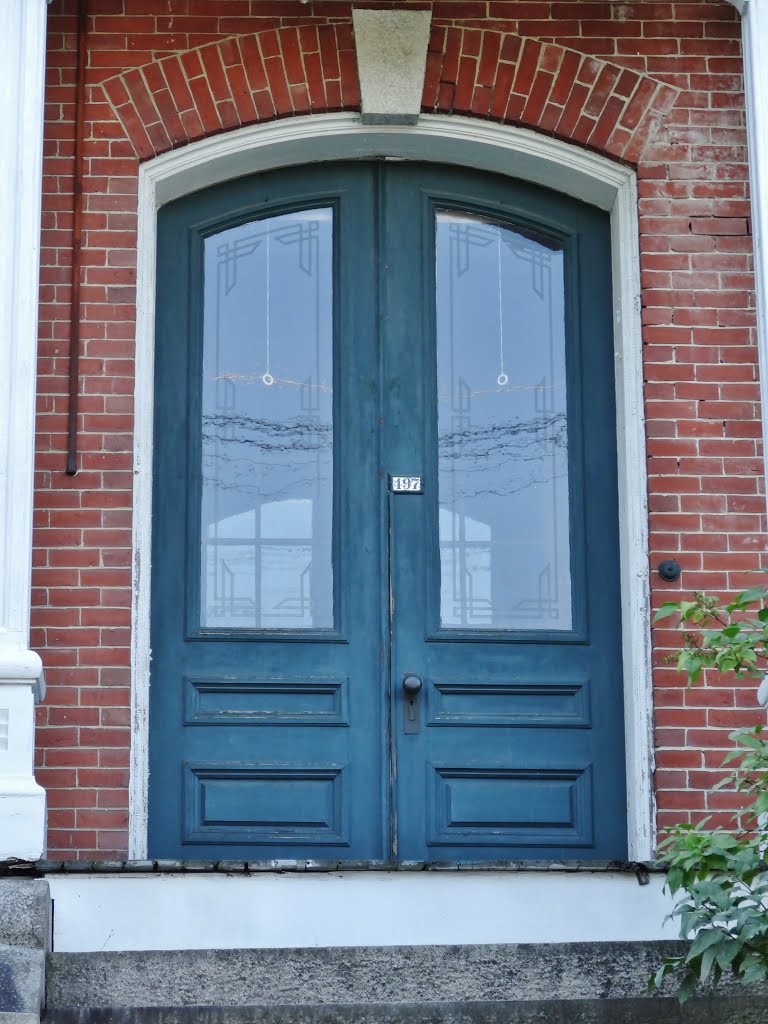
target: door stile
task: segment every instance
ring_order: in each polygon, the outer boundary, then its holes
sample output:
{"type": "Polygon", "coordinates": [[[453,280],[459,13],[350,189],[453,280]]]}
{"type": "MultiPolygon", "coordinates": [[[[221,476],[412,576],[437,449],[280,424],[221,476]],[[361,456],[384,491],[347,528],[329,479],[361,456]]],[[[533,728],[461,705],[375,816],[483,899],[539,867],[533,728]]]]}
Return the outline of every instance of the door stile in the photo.
{"type": "Polygon", "coordinates": [[[388,210],[385,191],[386,165],[383,161],[368,165],[373,191],[372,228],[377,268],[372,285],[375,305],[375,336],[373,340],[377,373],[377,404],[376,455],[377,479],[371,483],[379,495],[380,579],[380,632],[379,649],[380,667],[379,688],[381,705],[382,747],[386,761],[381,777],[381,798],[385,860],[397,860],[397,821],[395,800],[397,769],[394,726],[392,715],[393,694],[391,677],[392,647],[391,515],[388,472],[387,417],[384,371],[388,290],[388,276],[386,269],[390,258],[385,236],[388,210]]]}
{"type": "Polygon", "coordinates": [[[412,834],[419,822],[413,816],[414,802],[403,798],[405,791],[420,790],[420,773],[413,773],[410,748],[419,746],[419,735],[404,735],[406,707],[402,681],[405,673],[419,674],[418,649],[403,650],[403,631],[398,625],[406,611],[405,591],[418,595],[416,603],[423,605],[427,575],[423,552],[418,545],[418,523],[431,481],[425,479],[424,422],[428,407],[425,401],[430,340],[426,330],[425,305],[424,254],[430,251],[423,222],[421,191],[404,188],[400,164],[392,164],[382,167],[380,192],[382,265],[382,336],[383,440],[387,461],[383,464],[388,492],[388,568],[389,588],[388,619],[390,631],[389,716],[392,739],[393,815],[393,856],[399,860],[415,859],[404,850],[403,837],[412,834]],[[389,480],[394,476],[421,476],[426,493],[394,493],[389,480]]]}
{"type": "Polygon", "coordinates": [[[387,748],[389,755],[388,769],[386,773],[387,798],[389,830],[388,839],[388,859],[396,861],[398,857],[398,830],[396,801],[398,764],[394,714],[393,655],[394,595],[392,569],[392,496],[387,469],[380,470],[380,477],[384,480],[386,488],[384,499],[386,508],[385,523],[386,534],[384,548],[386,552],[387,562],[385,574],[386,584],[386,606],[385,611],[386,633],[386,660],[383,691],[386,695],[386,705],[384,709],[383,718],[387,726],[387,748]]]}

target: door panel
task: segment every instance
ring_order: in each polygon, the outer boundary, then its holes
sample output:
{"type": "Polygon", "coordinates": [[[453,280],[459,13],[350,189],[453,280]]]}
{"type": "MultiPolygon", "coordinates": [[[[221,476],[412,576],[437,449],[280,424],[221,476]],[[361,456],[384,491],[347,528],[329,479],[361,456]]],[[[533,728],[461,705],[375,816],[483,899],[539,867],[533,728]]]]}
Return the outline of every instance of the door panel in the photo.
{"type": "Polygon", "coordinates": [[[381,681],[386,669],[378,481],[378,374],[373,218],[358,215],[374,208],[373,178],[365,168],[353,167],[257,176],[191,196],[161,210],[159,227],[154,496],[150,791],[150,851],[154,856],[381,858],[387,851],[386,719],[381,681]]]}
{"type": "Polygon", "coordinates": [[[417,322],[386,306],[384,352],[391,471],[423,475],[423,494],[390,495],[393,719],[397,856],[407,860],[480,860],[507,857],[622,857],[627,853],[619,603],[618,535],[609,227],[606,215],[539,189],[477,175],[424,168],[402,168],[387,178],[388,205],[400,214],[386,219],[387,251],[401,254],[388,265],[388,298],[402,308],[422,311],[417,322]],[[471,518],[475,537],[461,536],[475,560],[475,608],[455,584],[454,562],[445,558],[446,538],[456,552],[455,518],[471,518]],[[558,330],[541,331],[548,321],[532,303],[545,254],[557,254],[562,285],[546,312],[561,324],[558,330]],[[470,308],[450,324],[450,258],[456,278],[472,275],[467,243],[482,256],[496,247],[495,260],[480,261],[477,280],[465,292],[470,308]],[[461,224],[464,265],[455,265],[457,246],[440,251],[441,235],[461,224]],[[422,693],[411,703],[401,685],[408,673],[422,678],[422,693]],[[420,729],[404,732],[404,718],[420,701],[420,729]],[[499,279],[499,243],[522,250],[528,263],[504,251],[499,279]],[[516,360],[510,333],[500,331],[504,318],[523,350],[516,360]],[[604,568],[597,574],[587,572],[586,552],[604,568]],[[529,349],[545,347],[545,360],[529,349]]]}
{"type": "Polygon", "coordinates": [[[607,215],[536,187],[475,173],[418,165],[360,163],[258,175],[190,196],[160,211],[152,635],[150,854],[156,856],[474,861],[531,857],[623,857],[626,847],[609,228],[607,215]],[[391,493],[391,475],[422,477],[422,493],[391,493]]]}

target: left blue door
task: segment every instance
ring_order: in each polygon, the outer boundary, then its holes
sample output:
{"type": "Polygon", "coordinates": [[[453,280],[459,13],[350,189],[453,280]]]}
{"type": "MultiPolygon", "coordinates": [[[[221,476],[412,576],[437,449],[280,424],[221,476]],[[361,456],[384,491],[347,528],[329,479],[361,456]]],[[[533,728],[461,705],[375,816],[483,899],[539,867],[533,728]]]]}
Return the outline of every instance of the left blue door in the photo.
{"type": "Polygon", "coordinates": [[[378,398],[373,176],[360,166],[258,176],[183,199],[161,210],[159,221],[155,428],[150,786],[150,855],[166,857],[260,857],[382,858],[387,848],[386,722],[381,681],[388,649],[382,634],[382,560],[377,488],[378,398]]]}

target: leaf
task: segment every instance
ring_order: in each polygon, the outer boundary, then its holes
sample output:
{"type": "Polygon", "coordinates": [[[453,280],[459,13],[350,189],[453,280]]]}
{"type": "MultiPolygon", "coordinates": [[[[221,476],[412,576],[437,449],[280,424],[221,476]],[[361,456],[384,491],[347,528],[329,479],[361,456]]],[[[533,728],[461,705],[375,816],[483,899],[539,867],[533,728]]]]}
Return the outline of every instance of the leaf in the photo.
{"type": "Polygon", "coordinates": [[[679,612],[682,620],[686,621],[691,618],[700,607],[699,603],[696,601],[681,601],[678,605],[679,612]]]}
{"type": "Polygon", "coordinates": [[[763,586],[753,586],[740,593],[737,598],[741,607],[760,601],[765,601],[768,593],[763,586]]]}
{"type": "Polygon", "coordinates": [[[678,969],[683,963],[683,958],[666,958],[656,972],[648,979],[647,986],[649,991],[658,990],[661,986],[665,977],[678,969]]]}
{"type": "Polygon", "coordinates": [[[717,948],[716,953],[716,959],[720,968],[724,970],[730,968],[734,960],[743,947],[743,943],[739,940],[732,939],[717,948]]]}
{"type": "Polygon", "coordinates": [[[675,602],[664,602],[656,612],[653,618],[654,623],[674,615],[681,615],[681,609],[679,603],[675,602]]]}
{"type": "Polygon", "coordinates": [[[699,932],[686,958],[686,962],[690,962],[695,957],[713,945],[721,942],[724,934],[720,929],[714,929],[703,930],[699,932]]]}
{"type": "Polygon", "coordinates": [[[738,741],[741,745],[757,751],[762,749],[764,742],[756,735],[754,735],[754,730],[741,732],[738,741]]]}
{"type": "Polygon", "coordinates": [[[717,952],[717,948],[711,948],[706,950],[702,957],[699,972],[700,981],[706,981],[710,974],[712,968],[715,962],[717,952]]]}
{"type": "Polygon", "coordinates": [[[750,953],[741,963],[739,967],[739,973],[743,981],[748,982],[756,982],[763,981],[768,975],[768,965],[764,956],[762,957],[754,953],[750,953]]]}
{"type": "Polygon", "coordinates": [[[677,892],[682,887],[683,881],[683,873],[681,869],[677,867],[673,867],[668,870],[665,887],[673,894],[677,892]]]}
{"type": "Polygon", "coordinates": [[[712,845],[720,849],[727,850],[736,849],[740,847],[739,841],[734,836],[727,833],[714,833],[711,838],[712,845]]]}
{"type": "Polygon", "coordinates": [[[678,994],[678,1002],[682,1005],[688,1000],[693,993],[698,982],[696,975],[692,973],[688,973],[684,978],[681,984],[678,994]]]}

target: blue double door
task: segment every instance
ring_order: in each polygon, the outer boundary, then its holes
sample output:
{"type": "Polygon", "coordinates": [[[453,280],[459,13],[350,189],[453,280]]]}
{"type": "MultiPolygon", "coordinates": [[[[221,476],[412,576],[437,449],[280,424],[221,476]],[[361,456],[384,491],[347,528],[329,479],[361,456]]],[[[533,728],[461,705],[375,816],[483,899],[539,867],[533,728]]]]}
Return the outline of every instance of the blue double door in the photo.
{"type": "Polygon", "coordinates": [[[615,421],[608,215],[571,199],[507,179],[429,165],[381,162],[313,166],[242,178],[168,204],[159,215],[152,583],[149,850],[153,857],[476,862],[501,859],[624,858],[626,838],[615,421]]]}

